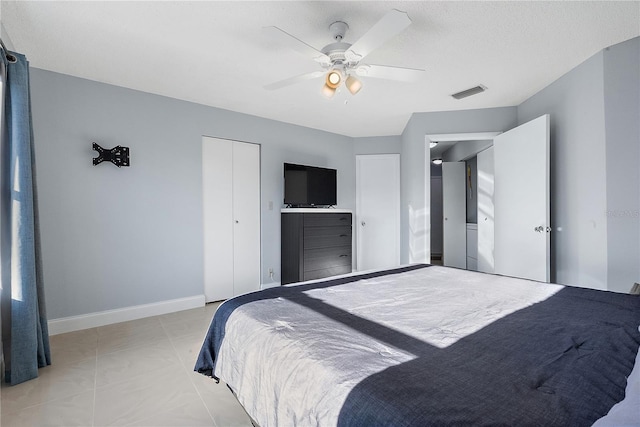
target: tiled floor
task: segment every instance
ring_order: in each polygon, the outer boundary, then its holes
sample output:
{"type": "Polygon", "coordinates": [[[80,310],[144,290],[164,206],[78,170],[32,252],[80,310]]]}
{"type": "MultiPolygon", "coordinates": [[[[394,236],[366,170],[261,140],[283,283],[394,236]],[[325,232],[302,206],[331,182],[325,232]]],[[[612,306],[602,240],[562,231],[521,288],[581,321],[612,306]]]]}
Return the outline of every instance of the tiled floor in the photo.
{"type": "Polygon", "coordinates": [[[209,303],[206,307],[54,336],[50,338],[53,364],[40,370],[39,378],[12,387],[3,385],[1,392],[1,423],[3,427],[20,426],[251,426],[249,419],[226,386],[194,372],[193,368],[203,339],[217,305],[209,303]]]}

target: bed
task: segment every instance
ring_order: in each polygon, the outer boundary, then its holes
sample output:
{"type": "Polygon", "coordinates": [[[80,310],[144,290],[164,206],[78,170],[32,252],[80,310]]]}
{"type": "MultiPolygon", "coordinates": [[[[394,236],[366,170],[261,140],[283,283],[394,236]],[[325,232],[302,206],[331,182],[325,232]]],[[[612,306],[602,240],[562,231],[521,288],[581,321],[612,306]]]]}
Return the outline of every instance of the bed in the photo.
{"type": "Polygon", "coordinates": [[[217,309],[194,370],[225,382],[258,426],[373,426],[484,425],[525,426],[640,425],[640,372],[638,350],[640,343],[640,297],[631,295],[537,282],[430,265],[413,265],[400,268],[272,288],[227,300],[217,309]]]}

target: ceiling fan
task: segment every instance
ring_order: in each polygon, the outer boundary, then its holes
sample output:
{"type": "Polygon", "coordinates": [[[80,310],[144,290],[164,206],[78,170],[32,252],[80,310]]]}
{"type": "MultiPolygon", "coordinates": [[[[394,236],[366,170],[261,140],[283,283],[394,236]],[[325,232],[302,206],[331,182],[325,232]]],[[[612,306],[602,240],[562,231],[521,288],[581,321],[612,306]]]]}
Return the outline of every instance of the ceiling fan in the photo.
{"type": "Polygon", "coordinates": [[[278,89],[308,80],[325,76],[325,82],[321,92],[327,97],[331,98],[342,83],[354,96],[363,86],[362,81],[356,76],[361,76],[409,82],[415,81],[421,77],[425,70],[390,66],[367,64],[361,62],[366,56],[385,42],[401,32],[411,24],[411,20],[406,13],[394,9],[389,12],[352,45],[342,41],[349,27],[345,22],[339,21],[332,23],[329,27],[330,33],[335,41],[318,50],[274,25],[263,29],[281,43],[288,46],[304,56],[314,60],[321,66],[322,70],[295,76],[266,85],[264,89],[273,90],[278,89]]]}

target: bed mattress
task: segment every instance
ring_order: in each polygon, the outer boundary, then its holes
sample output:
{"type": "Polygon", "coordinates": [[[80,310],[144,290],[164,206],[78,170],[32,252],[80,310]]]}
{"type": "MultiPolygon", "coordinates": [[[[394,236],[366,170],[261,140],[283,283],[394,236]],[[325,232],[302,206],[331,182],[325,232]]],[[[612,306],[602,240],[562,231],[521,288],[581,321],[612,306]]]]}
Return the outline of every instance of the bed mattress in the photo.
{"type": "Polygon", "coordinates": [[[215,314],[195,369],[226,382],[250,416],[262,427],[284,425],[345,425],[355,426],[500,425],[590,426],[624,399],[627,380],[633,369],[640,343],[640,297],[511,278],[436,266],[418,265],[386,271],[273,288],[236,297],[223,303],[215,314]]]}

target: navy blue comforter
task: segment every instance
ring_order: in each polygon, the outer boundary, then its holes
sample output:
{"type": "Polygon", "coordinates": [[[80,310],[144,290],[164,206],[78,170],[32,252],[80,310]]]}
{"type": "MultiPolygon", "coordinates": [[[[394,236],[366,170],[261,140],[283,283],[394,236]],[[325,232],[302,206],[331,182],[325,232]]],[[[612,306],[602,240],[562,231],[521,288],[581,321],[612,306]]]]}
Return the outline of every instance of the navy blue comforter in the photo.
{"type": "MultiPolygon", "coordinates": [[[[404,345],[420,357],[368,377],[352,390],[340,412],[339,425],[352,426],[588,426],[607,413],[614,404],[623,399],[627,377],[631,372],[640,343],[640,297],[581,288],[565,287],[550,298],[505,317],[443,349],[410,341],[403,344],[402,334],[366,322],[361,319],[338,318],[342,313],[324,313],[342,322],[349,322],[354,329],[376,334],[400,347],[404,345]]],[[[194,370],[213,377],[216,354],[223,339],[227,319],[238,306],[255,300],[281,297],[309,304],[301,292],[312,287],[333,286],[362,278],[357,276],[313,284],[274,288],[242,296],[226,302],[216,313],[194,370]]],[[[327,308],[320,306],[310,308],[321,311],[327,308]]],[[[411,266],[403,269],[423,268],[427,266],[411,266]]]]}

